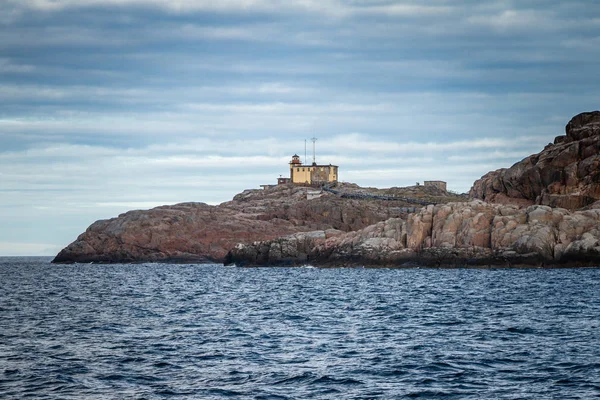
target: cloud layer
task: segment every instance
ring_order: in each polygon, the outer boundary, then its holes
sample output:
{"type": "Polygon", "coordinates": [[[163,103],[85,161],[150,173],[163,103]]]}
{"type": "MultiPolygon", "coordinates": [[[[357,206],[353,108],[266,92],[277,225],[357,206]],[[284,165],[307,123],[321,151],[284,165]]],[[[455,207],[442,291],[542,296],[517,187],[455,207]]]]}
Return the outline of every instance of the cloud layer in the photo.
{"type": "Polygon", "coordinates": [[[319,161],[340,164],[340,179],[370,186],[401,186],[428,179],[444,179],[452,190],[467,191],[473,181],[493,168],[505,167],[536,151],[562,133],[568,119],[580,112],[599,108],[600,82],[595,77],[600,67],[600,6],[588,1],[452,1],[232,0],[216,1],[108,0],[8,0],[0,17],[0,217],[6,223],[0,231],[0,254],[43,253],[67,244],[96,219],[110,217],[129,209],[183,201],[222,202],[238,192],[287,174],[287,161],[292,153],[303,154],[304,140],[317,135],[319,161]]]}

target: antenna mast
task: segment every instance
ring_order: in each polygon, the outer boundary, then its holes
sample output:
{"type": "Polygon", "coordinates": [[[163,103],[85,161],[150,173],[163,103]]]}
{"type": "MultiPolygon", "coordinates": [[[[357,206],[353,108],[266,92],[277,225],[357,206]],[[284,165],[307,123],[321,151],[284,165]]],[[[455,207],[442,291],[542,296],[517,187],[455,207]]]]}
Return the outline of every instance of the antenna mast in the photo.
{"type": "Polygon", "coordinates": [[[315,144],[317,140],[317,139],[318,138],[315,137],[311,138],[311,139],[313,143],[313,164],[316,164],[316,157],[315,144]]]}

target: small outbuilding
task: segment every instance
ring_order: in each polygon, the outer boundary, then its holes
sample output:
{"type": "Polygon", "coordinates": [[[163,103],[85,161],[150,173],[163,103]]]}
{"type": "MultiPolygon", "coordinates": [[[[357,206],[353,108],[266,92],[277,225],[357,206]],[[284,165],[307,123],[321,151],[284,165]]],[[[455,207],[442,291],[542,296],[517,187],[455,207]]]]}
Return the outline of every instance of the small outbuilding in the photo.
{"type": "Polygon", "coordinates": [[[435,180],[433,181],[424,181],[424,186],[434,186],[442,190],[447,191],[447,184],[445,181],[435,180]]]}

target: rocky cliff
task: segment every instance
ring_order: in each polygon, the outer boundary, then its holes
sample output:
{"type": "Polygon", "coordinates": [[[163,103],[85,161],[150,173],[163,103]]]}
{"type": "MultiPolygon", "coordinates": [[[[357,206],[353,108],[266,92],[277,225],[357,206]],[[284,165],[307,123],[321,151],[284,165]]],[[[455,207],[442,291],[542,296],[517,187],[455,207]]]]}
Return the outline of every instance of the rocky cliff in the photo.
{"type": "Polygon", "coordinates": [[[381,190],[348,184],[339,185],[334,192],[322,192],[322,197],[307,199],[308,188],[291,185],[283,185],[265,190],[248,190],[234,197],[232,201],[213,206],[200,203],[185,203],[142,211],[130,211],[115,218],[96,222],[56,256],[54,262],[210,261],[252,265],[294,265],[308,263],[323,265],[501,265],[600,264],[600,111],[575,116],[566,127],[566,135],[558,137],[540,153],[530,156],[509,168],[488,173],[474,184],[470,195],[479,200],[464,202],[462,197],[432,188],[419,186],[381,190]],[[398,201],[401,197],[419,199],[418,203],[437,203],[423,208],[415,208],[415,203],[398,201]]]}
{"type": "Polygon", "coordinates": [[[587,206],[600,200],[600,110],[576,115],[566,126],[566,135],[556,137],[553,144],[546,146],[540,153],[529,156],[511,167],[490,172],[474,183],[470,193],[471,197],[491,202],[521,204],[538,204],[565,208],[573,210],[587,206]]]}
{"type": "MultiPolygon", "coordinates": [[[[402,202],[391,202],[344,199],[328,193],[318,198],[307,200],[307,191],[312,189],[291,185],[283,185],[265,190],[248,190],[236,195],[232,201],[213,206],[202,203],[185,203],[146,210],[131,211],[111,219],[97,221],[55,257],[54,262],[127,262],[150,261],[188,261],[195,262],[212,261],[221,262],[231,248],[240,243],[271,239],[298,232],[325,230],[354,231],[386,219],[403,214],[402,202]]],[[[360,190],[357,186],[349,185],[345,190],[360,190]]],[[[431,195],[423,191],[422,196],[431,195]]]]}
{"type": "Polygon", "coordinates": [[[309,263],[321,265],[384,265],[388,266],[423,265],[600,265],[600,111],[578,114],[566,125],[566,135],[558,137],[539,153],[526,158],[509,168],[490,172],[474,183],[470,195],[479,200],[432,205],[401,218],[392,218],[352,232],[321,231],[297,234],[271,240],[239,244],[227,255],[227,262],[242,265],[293,265],[309,263]]]}
{"type": "Polygon", "coordinates": [[[600,209],[572,212],[565,209],[539,205],[535,205],[524,208],[514,205],[499,205],[476,201],[423,207],[420,212],[411,214],[406,218],[392,218],[353,232],[321,231],[297,234],[271,240],[238,245],[228,254],[227,262],[242,265],[299,265],[309,263],[320,265],[347,266],[363,265],[372,266],[406,266],[523,265],[558,265],[562,264],[595,265],[600,264],[600,209]]]}

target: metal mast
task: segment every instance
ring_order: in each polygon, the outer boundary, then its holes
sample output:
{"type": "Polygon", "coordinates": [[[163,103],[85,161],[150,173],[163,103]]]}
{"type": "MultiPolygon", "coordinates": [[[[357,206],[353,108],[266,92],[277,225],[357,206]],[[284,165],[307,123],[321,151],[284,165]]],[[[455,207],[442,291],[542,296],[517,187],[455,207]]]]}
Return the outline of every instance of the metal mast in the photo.
{"type": "Polygon", "coordinates": [[[313,143],[313,164],[316,164],[316,157],[315,144],[317,140],[316,136],[311,139],[313,143]]]}

